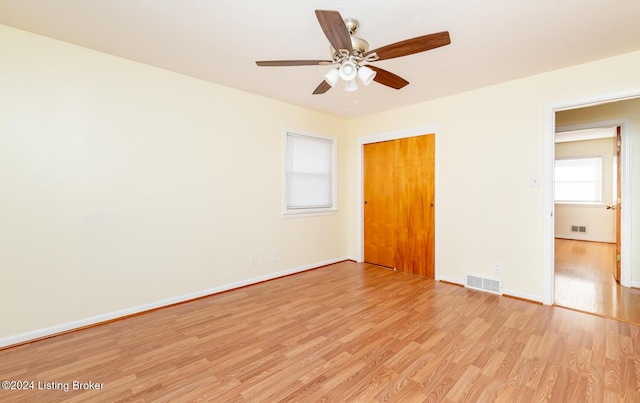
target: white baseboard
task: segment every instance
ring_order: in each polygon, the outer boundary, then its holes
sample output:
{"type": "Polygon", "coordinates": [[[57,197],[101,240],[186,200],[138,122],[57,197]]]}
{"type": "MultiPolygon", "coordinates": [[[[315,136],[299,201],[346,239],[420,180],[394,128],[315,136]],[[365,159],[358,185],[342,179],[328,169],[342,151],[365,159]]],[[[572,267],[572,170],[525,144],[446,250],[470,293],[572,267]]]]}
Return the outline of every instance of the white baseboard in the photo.
{"type": "Polygon", "coordinates": [[[160,308],[238,288],[298,273],[350,259],[346,256],[341,258],[333,259],[286,270],[233,283],[211,288],[150,303],[98,315],[45,328],[27,332],[12,336],[0,338],[0,348],[23,343],[38,339],[113,320],[155,309],[160,308]]]}
{"type": "Polygon", "coordinates": [[[592,242],[607,243],[611,243],[615,244],[616,243],[615,239],[611,240],[612,239],[608,239],[588,236],[576,236],[557,234],[559,235],[555,235],[555,238],[561,239],[572,240],[585,241],[592,242]]]}
{"type": "MultiPolygon", "coordinates": [[[[538,302],[542,303],[542,296],[540,295],[531,294],[509,289],[503,288],[502,293],[503,291],[503,296],[508,296],[531,301],[538,302]]],[[[465,286],[464,280],[459,279],[454,277],[443,276],[441,275],[437,280],[455,284],[465,286]]]]}
{"type": "Polygon", "coordinates": [[[636,288],[640,288],[640,281],[631,281],[631,287],[636,288]]]}
{"type": "Polygon", "coordinates": [[[503,295],[517,298],[530,301],[536,302],[543,303],[543,299],[541,295],[538,295],[526,293],[514,290],[507,289],[503,288],[503,295]]]}
{"type": "Polygon", "coordinates": [[[451,283],[463,286],[465,285],[464,280],[459,279],[454,277],[450,277],[441,275],[440,274],[436,280],[441,281],[448,282],[446,283],[451,283]]]}

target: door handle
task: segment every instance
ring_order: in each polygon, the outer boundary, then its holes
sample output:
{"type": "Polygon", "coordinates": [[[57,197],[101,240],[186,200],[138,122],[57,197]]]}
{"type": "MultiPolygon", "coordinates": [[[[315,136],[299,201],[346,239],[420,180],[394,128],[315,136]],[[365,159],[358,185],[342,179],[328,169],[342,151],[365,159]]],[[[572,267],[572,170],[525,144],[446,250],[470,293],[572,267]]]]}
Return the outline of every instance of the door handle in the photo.
{"type": "Polygon", "coordinates": [[[607,207],[606,205],[606,209],[612,210],[616,210],[617,206],[615,205],[608,205],[607,207]]]}

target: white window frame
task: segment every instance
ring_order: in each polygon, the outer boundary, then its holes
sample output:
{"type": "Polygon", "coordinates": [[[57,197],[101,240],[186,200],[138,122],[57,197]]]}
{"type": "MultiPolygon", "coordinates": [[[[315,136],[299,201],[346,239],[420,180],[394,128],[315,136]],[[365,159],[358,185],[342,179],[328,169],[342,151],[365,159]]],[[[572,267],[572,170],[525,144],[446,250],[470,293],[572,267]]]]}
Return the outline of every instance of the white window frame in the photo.
{"type": "MultiPolygon", "coordinates": [[[[598,182],[593,181],[598,187],[597,191],[599,200],[558,200],[556,192],[554,191],[555,196],[553,201],[557,204],[591,205],[601,205],[603,202],[603,185],[604,177],[603,173],[604,167],[604,158],[601,156],[590,156],[586,157],[575,157],[557,158],[555,161],[555,171],[557,176],[557,163],[560,161],[568,161],[591,160],[598,160],[600,170],[598,182]]],[[[557,187],[558,182],[556,177],[554,180],[554,188],[557,187]]],[[[592,183],[592,181],[587,182],[592,183]]]]}
{"type": "Polygon", "coordinates": [[[319,215],[336,214],[338,210],[337,201],[337,138],[291,129],[283,129],[283,216],[287,218],[311,216],[319,215]],[[288,146],[290,136],[301,137],[331,143],[331,204],[326,207],[302,207],[290,208],[288,205],[288,195],[291,184],[288,179],[290,162],[293,157],[288,146]]]}

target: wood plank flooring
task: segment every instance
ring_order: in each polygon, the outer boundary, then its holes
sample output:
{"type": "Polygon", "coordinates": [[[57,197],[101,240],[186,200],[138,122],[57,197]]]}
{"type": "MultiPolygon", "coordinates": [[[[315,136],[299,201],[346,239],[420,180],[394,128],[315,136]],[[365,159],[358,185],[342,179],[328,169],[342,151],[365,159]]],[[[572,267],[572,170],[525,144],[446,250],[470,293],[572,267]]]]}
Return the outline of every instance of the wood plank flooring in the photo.
{"type": "Polygon", "coordinates": [[[622,287],[616,282],[613,274],[615,262],[615,244],[561,239],[555,239],[555,304],[561,306],[620,320],[640,324],[640,289],[622,287]]]}
{"type": "Polygon", "coordinates": [[[237,402],[393,401],[404,402],[588,402],[640,401],[640,326],[572,311],[489,294],[371,265],[345,262],[197,300],[130,318],[0,351],[0,372],[2,380],[21,380],[74,385],[72,381],[103,383],[102,390],[0,390],[0,401],[41,402],[189,402],[196,401],[237,402]]]}

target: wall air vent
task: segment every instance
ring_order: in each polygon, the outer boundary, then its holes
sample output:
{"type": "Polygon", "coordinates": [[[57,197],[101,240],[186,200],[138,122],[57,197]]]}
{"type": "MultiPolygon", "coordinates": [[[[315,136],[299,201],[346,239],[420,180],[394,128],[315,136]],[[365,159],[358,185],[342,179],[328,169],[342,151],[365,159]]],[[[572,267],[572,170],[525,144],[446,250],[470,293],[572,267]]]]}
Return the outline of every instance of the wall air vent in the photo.
{"type": "Polygon", "coordinates": [[[479,275],[467,273],[465,277],[465,286],[469,288],[492,293],[502,295],[502,279],[497,279],[479,275]]]}
{"type": "Polygon", "coordinates": [[[572,225],[571,228],[571,232],[576,233],[587,233],[586,226],[572,225]]]}

